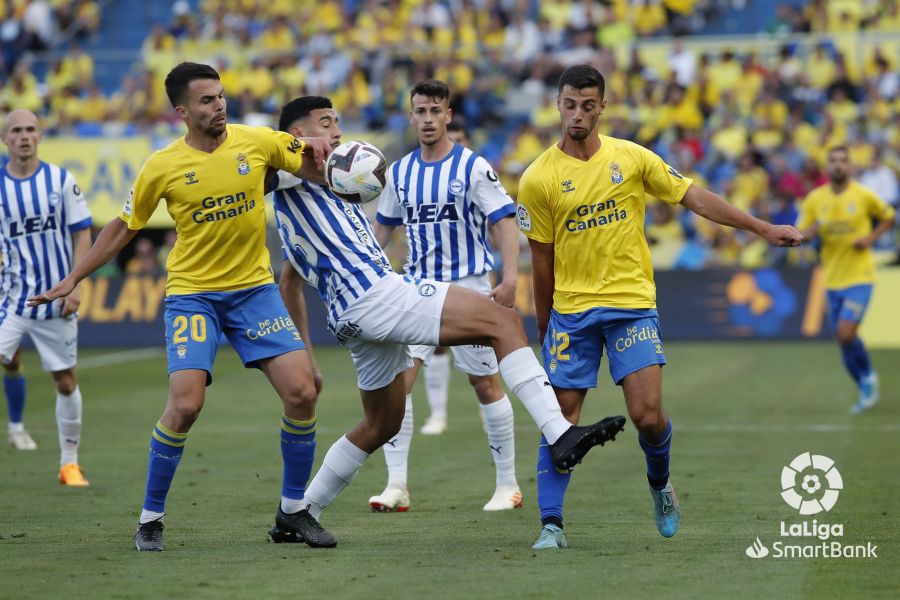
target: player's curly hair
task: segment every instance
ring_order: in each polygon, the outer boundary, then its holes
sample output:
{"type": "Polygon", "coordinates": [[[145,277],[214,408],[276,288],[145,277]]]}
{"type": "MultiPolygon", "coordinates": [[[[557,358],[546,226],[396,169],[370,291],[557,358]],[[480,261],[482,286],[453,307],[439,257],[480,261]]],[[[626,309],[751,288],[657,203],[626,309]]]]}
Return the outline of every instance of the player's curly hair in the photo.
{"type": "Polygon", "coordinates": [[[414,96],[418,95],[438,101],[449,100],[450,93],[449,86],[443,81],[435,79],[427,79],[416,84],[412,89],[410,93],[410,101],[414,96]]]}
{"type": "Polygon", "coordinates": [[[221,80],[217,71],[209,65],[199,63],[187,62],[182,62],[173,68],[168,74],[165,80],[165,85],[166,93],[173,107],[176,107],[184,102],[187,94],[188,87],[192,81],[199,79],[206,79],[221,80]]]}
{"type": "Polygon", "coordinates": [[[598,88],[600,99],[604,98],[605,94],[605,81],[603,76],[596,68],[586,65],[577,65],[567,68],[560,76],[558,87],[558,92],[561,92],[564,86],[568,85],[573,88],[579,90],[594,87],[598,88]]]}

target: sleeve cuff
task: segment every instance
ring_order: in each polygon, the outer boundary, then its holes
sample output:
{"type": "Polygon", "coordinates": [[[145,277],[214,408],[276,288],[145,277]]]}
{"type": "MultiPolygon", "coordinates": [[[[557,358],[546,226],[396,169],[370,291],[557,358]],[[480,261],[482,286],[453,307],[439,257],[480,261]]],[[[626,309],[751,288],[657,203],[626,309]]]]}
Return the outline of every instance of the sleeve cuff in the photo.
{"type": "Polygon", "coordinates": [[[396,218],[388,217],[379,212],[376,215],[376,221],[381,224],[391,226],[399,226],[403,225],[403,218],[396,218]]]}
{"type": "Polygon", "coordinates": [[[504,218],[509,217],[514,215],[516,211],[514,204],[508,204],[492,212],[488,215],[488,219],[491,225],[495,224],[498,221],[504,218]]]}
{"type": "Polygon", "coordinates": [[[76,223],[74,223],[68,226],[68,230],[71,232],[75,232],[91,227],[92,223],[92,218],[89,217],[85,219],[76,223]]]}

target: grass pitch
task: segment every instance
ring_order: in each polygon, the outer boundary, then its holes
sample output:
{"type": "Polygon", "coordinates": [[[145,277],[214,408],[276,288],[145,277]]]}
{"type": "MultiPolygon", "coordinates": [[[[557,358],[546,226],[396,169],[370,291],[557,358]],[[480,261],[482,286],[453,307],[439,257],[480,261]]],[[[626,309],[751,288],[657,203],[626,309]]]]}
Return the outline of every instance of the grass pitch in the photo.
{"type": "MultiPolygon", "coordinates": [[[[493,491],[493,467],[473,396],[462,373],[454,372],[450,403],[450,429],[443,437],[414,437],[410,465],[411,510],[404,514],[371,514],[367,497],[381,491],[386,475],[380,452],[367,463],[356,480],[323,515],[322,523],[339,537],[337,550],[314,550],[302,545],[276,545],[266,541],[280,491],[279,402],[260,373],[243,369],[230,349],[222,350],[202,417],[193,429],[167,505],[166,553],[143,556],[133,549],[132,536],[142,500],[149,436],[167,395],[162,354],[113,365],[89,367],[108,360],[98,352],[83,352],[80,376],[86,412],[81,457],[91,488],[70,490],[55,483],[58,454],[51,383],[33,353],[25,355],[29,389],[26,424],[40,446],[36,452],[0,451],[0,598],[401,598],[798,597],[900,597],[900,477],[894,464],[900,436],[900,351],[873,352],[882,383],[882,402],[872,413],[849,417],[854,391],[833,344],[669,344],[666,349],[670,363],[664,372],[664,403],[675,424],[671,473],[682,504],[682,527],[675,539],[661,539],[653,524],[642,455],[631,424],[615,443],[594,450],[575,471],[565,507],[569,550],[538,553],[529,549],[539,530],[534,473],[538,435],[525,410],[516,402],[517,469],[526,504],[522,510],[491,515],[480,510],[493,491]],[[770,549],[779,538],[780,524],[805,521],[780,498],[781,467],[806,450],[834,458],[845,485],[833,510],[815,516],[819,522],[844,523],[843,544],[877,544],[878,559],[750,559],[744,551],[757,537],[770,549]]],[[[326,380],[320,400],[317,459],[361,414],[352,365],[344,350],[323,348],[318,352],[326,380]]],[[[604,364],[600,389],[589,393],[584,419],[625,413],[621,392],[609,383],[604,364]]],[[[416,427],[423,423],[427,409],[421,387],[416,389],[416,427]]]]}

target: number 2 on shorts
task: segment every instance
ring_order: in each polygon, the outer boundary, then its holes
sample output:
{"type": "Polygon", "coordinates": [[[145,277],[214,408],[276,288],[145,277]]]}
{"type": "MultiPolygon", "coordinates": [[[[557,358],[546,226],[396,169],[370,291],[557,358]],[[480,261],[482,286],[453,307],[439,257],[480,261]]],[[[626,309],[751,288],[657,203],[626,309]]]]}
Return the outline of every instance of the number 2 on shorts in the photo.
{"type": "Polygon", "coordinates": [[[568,349],[570,342],[569,334],[565,332],[557,332],[554,330],[551,331],[552,339],[552,344],[550,350],[550,354],[562,362],[570,359],[570,355],[564,352],[568,349]]]}

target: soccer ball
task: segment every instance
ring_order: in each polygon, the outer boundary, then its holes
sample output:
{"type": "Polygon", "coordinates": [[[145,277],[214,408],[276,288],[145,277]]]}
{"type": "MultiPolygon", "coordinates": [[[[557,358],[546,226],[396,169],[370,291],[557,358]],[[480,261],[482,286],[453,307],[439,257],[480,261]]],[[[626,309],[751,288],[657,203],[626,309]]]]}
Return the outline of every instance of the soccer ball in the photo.
{"type": "Polygon", "coordinates": [[[327,185],[336,196],[351,203],[366,203],[378,197],[384,188],[387,163],[381,151],[372,145],[361,141],[349,141],[340,145],[330,153],[325,164],[324,174],[327,185]]]}

